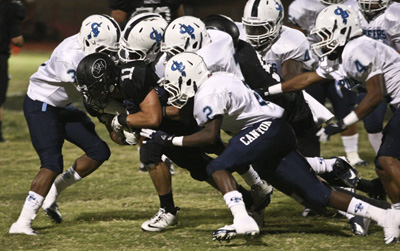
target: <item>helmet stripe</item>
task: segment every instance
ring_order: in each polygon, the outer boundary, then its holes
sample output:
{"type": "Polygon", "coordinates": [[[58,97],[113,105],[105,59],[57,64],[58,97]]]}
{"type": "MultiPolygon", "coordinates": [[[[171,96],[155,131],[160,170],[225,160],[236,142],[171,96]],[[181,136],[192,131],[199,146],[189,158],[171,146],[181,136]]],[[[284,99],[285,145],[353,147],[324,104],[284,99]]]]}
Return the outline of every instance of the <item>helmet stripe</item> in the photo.
{"type": "Polygon", "coordinates": [[[121,40],[120,39],[120,28],[117,22],[112,18],[111,19],[108,15],[104,15],[103,13],[102,17],[103,16],[109,20],[111,20],[109,21],[113,24],[117,31],[117,41],[121,40]]]}
{"type": "Polygon", "coordinates": [[[258,7],[260,3],[260,0],[255,0],[252,7],[251,14],[252,17],[257,17],[258,15],[258,7]]]}
{"type": "Polygon", "coordinates": [[[160,16],[155,14],[151,15],[152,14],[144,16],[140,18],[139,18],[133,22],[133,23],[128,26],[130,27],[127,27],[125,33],[123,35],[125,40],[127,40],[130,33],[133,28],[141,21],[148,18],[153,17],[158,17],[160,16]]]}

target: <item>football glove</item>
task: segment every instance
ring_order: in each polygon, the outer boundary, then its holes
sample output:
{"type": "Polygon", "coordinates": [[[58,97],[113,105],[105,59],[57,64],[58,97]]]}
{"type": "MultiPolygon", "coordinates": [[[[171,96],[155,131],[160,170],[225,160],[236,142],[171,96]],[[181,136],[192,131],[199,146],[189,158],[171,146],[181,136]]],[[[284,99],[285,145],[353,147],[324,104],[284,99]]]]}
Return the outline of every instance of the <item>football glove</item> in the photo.
{"type": "Polygon", "coordinates": [[[114,117],[111,122],[111,127],[114,133],[118,136],[122,138],[123,137],[124,137],[122,130],[123,131],[124,126],[127,127],[126,121],[127,115],[125,114],[121,114],[123,115],[118,115],[114,116],[114,117]]]}
{"type": "Polygon", "coordinates": [[[131,132],[125,129],[122,130],[122,131],[125,138],[124,141],[127,144],[132,145],[136,145],[138,142],[140,138],[140,134],[139,134],[135,132],[131,132]]]}
{"type": "Polygon", "coordinates": [[[319,130],[316,135],[317,136],[319,137],[319,141],[322,143],[326,143],[327,140],[329,140],[330,136],[341,132],[347,129],[346,125],[344,124],[342,120],[336,123],[331,123],[329,124],[325,127],[319,130]]]}
{"type": "Polygon", "coordinates": [[[173,146],[173,145],[172,141],[175,136],[173,135],[169,135],[166,133],[162,131],[157,131],[149,129],[142,129],[140,133],[140,135],[150,139],[155,143],[156,143],[163,146],[173,146]]]}

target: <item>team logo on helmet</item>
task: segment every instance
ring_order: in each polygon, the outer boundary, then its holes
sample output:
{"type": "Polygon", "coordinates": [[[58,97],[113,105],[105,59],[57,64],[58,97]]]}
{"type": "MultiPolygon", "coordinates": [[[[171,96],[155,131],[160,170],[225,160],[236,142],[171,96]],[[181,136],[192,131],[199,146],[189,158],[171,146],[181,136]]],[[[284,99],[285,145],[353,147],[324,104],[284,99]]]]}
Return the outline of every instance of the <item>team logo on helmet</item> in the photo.
{"type": "Polygon", "coordinates": [[[92,31],[88,36],[88,39],[91,39],[92,37],[91,33],[92,34],[93,32],[93,36],[96,37],[99,35],[100,31],[99,32],[99,27],[101,27],[102,23],[102,22],[100,23],[94,23],[91,25],[92,31]]]}
{"type": "Polygon", "coordinates": [[[162,42],[163,36],[163,35],[156,30],[157,29],[152,28],[153,30],[150,35],[150,37],[152,40],[156,40],[156,43],[159,44],[160,44],[161,40],[162,42]]]}
{"type": "Polygon", "coordinates": [[[101,59],[97,59],[93,64],[92,71],[92,75],[96,78],[100,78],[104,73],[107,67],[106,61],[104,59],[100,58],[101,59]]]}
{"type": "Polygon", "coordinates": [[[347,24],[347,19],[349,16],[348,12],[339,7],[337,7],[337,9],[333,12],[337,15],[340,15],[342,17],[344,25],[345,24],[347,24]]]}
{"type": "Polygon", "coordinates": [[[176,70],[180,72],[182,75],[182,76],[186,77],[186,74],[184,70],[185,70],[185,65],[183,65],[183,62],[178,62],[174,60],[172,66],[171,64],[171,69],[172,71],[176,71],[176,70]]]}
{"type": "Polygon", "coordinates": [[[190,35],[192,39],[195,39],[195,35],[192,33],[194,33],[194,29],[193,27],[189,25],[187,26],[184,24],[179,24],[180,26],[180,33],[183,34],[188,33],[188,35],[190,35]]]}

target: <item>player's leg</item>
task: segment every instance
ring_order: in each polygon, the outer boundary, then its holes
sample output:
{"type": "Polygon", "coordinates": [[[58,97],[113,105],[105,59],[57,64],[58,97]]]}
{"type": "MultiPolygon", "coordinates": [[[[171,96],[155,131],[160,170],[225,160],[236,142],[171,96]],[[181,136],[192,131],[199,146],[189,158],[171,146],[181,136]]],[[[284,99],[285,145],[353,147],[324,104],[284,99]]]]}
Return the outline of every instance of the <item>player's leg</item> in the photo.
{"type": "Polygon", "coordinates": [[[175,206],[173,198],[171,179],[171,174],[169,169],[165,163],[161,161],[161,157],[164,151],[163,147],[150,141],[148,141],[143,143],[140,152],[140,160],[146,167],[152,180],[158,194],[160,203],[160,209],[151,219],[144,222],[141,226],[142,230],[154,232],[161,231],[170,226],[175,226],[178,222],[178,216],[179,208],[175,206]]]}
{"type": "Polygon", "coordinates": [[[72,106],[67,106],[60,114],[59,120],[64,124],[65,139],[81,148],[86,153],[75,160],[72,166],[71,166],[55,180],[43,203],[42,207],[46,213],[55,223],[62,223],[62,217],[56,201],[58,197],[63,190],[79,181],[87,176],[97,169],[104,161],[108,160],[110,155],[110,151],[107,144],[99,137],[95,131],[95,125],[87,115],[82,111],[72,106]]]}
{"type": "MultiPolygon", "coordinates": [[[[365,117],[363,118],[364,126],[368,134],[368,137],[371,145],[375,152],[376,153],[377,153],[381,144],[384,119],[387,109],[387,105],[385,102],[381,102],[372,112],[365,117]]],[[[357,102],[360,103],[364,97],[365,97],[366,93],[359,93],[357,97],[357,102]]]]}
{"type": "Polygon", "coordinates": [[[26,95],[24,102],[24,112],[30,133],[32,143],[39,156],[41,163],[41,168],[31,185],[30,190],[18,219],[10,228],[10,233],[19,233],[31,235],[37,234],[31,227],[32,220],[36,217],[37,212],[42,204],[44,199],[48,192],[57,175],[63,171],[63,160],[61,150],[64,140],[63,124],[59,121],[59,113],[60,109],[52,107],[44,103],[38,101],[34,101],[26,95]]]}
{"type": "Polygon", "coordinates": [[[8,66],[8,61],[9,55],[0,54],[0,142],[6,141],[5,140],[2,131],[3,111],[3,105],[6,99],[6,95],[9,83],[8,66]]]}

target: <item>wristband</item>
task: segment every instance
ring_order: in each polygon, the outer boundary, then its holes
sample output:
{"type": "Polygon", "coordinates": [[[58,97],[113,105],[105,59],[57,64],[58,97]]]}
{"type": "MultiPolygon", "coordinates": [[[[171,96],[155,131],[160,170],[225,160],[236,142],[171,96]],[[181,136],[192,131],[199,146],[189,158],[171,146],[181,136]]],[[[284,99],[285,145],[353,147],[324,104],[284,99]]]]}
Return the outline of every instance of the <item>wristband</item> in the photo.
{"type": "Polygon", "coordinates": [[[346,116],[343,120],[344,125],[348,127],[349,126],[356,123],[359,119],[357,115],[353,110],[351,113],[346,116]]]}
{"type": "Polygon", "coordinates": [[[272,95],[279,94],[283,92],[282,89],[282,84],[275,84],[277,85],[270,86],[268,89],[269,94],[272,95]]]}
{"type": "Polygon", "coordinates": [[[172,144],[175,146],[183,146],[183,140],[184,136],[180,136],[178,137],[174,137],[172,140],[172,144]]]}
{"type": "Polygon", "coordinates": [[[122,126],[127,127],[128,127],[127,122],[127,116],[129,115],[125,114],[121,114],[117,116],[118,120],[118,121],[122,126]]]}
{"type": "Polygon", "coordinates": [[[168,118],[167,111],[166,110],[167,106],[162,106],[162,118],[168,118]]]}

